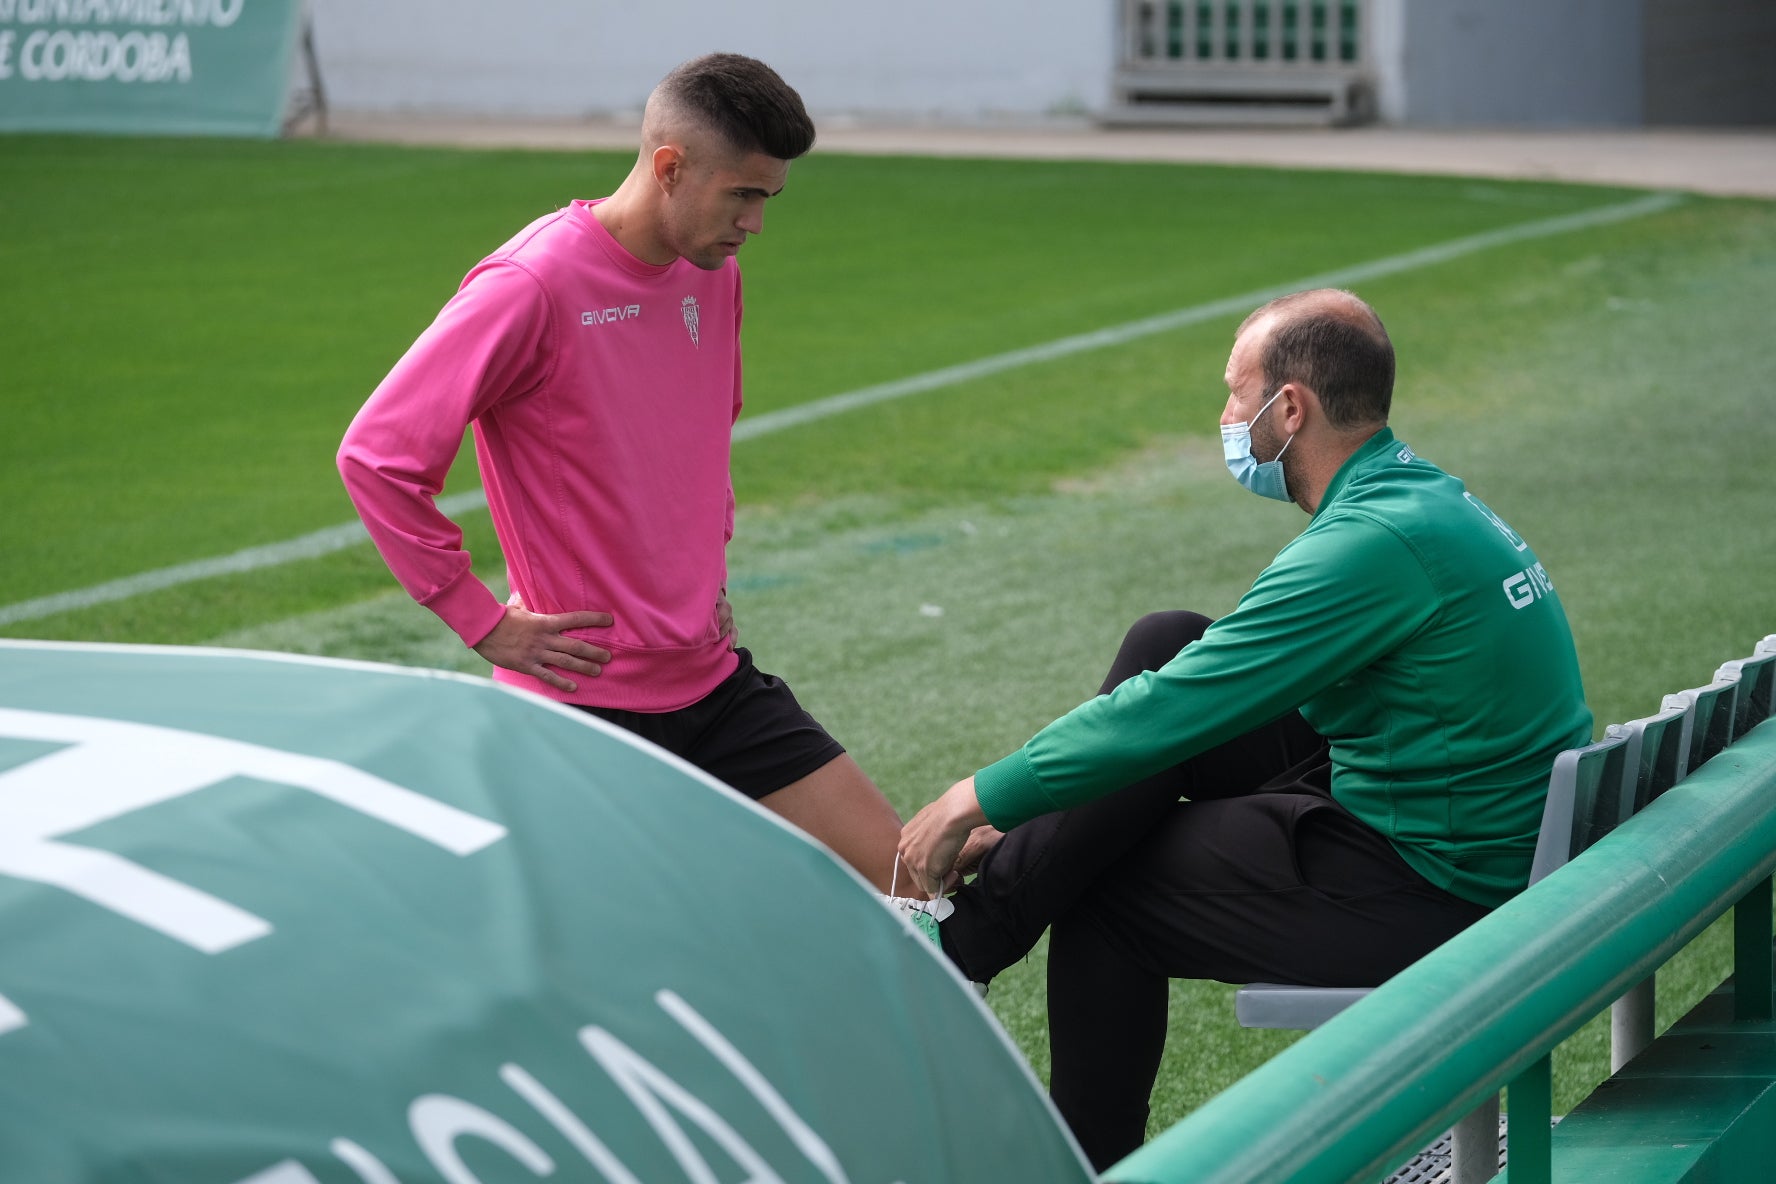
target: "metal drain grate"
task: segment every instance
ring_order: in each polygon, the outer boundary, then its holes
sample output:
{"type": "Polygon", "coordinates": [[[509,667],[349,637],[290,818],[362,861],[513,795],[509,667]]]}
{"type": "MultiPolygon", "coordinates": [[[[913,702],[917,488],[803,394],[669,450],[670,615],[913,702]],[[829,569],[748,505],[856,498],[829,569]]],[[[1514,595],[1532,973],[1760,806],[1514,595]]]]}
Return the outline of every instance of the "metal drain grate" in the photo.
{"type": "MultiPolygon", "coordinates": [[[[1452,1177],[1453,1135],[1446,1131],[1440,1138],[1387,1178],[1386,1184],[1450,1184],[1452,1177]]],[[[1499,1122],[1499,1138],[1498,1169],[1503,1170],[1507,1156],[1507,1116],[1501,1115],[1499,1122]]]]}

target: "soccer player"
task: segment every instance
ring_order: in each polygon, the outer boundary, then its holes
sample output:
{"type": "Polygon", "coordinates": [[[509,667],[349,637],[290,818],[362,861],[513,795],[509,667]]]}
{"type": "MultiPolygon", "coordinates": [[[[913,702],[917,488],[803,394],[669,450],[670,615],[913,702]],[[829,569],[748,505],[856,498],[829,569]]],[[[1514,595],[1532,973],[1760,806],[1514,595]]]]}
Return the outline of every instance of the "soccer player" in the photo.
{"type": "Polygon", "coordinates": [[[815,130],[797,93],[763,62],[735,54],[711,54],[677,66],[653,91],[645,107],[638,159],[615,193],[541,216],[481,262],[358,412],[337,455],[342,478],[377,547],[401,585],[494,666],[494,678],[592,713],[678,754],[823,842],[885,892],[892,884],[900,819],[874,784],[778,679],[758,669],[739,639],[726,593],[726,547],[735,526],[729,464],[732,426],[741,409],[741,279],[735,256],[749,237],[763,231],[765,205],[785,187],[791,163],[811,148],[815,130]],[[471,426],[489,507],[505,557],[511,597],[503,604],[472,569],[459,530],[434,504],[467,426],[471,426]]]}

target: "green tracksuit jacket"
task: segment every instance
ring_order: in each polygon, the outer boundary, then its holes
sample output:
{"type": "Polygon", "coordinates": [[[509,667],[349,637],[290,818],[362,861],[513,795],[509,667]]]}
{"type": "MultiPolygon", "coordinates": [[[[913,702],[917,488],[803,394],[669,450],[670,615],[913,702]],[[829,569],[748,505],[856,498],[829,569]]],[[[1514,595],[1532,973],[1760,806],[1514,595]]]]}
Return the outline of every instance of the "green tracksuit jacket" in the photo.
{"type": "Polygon", "coordinates": [[[1560,751],[1589,742],[1592,728],[1567,619],[1547,574],[1523,540],[1456,479],[1419,458],[1384,428],[1340,467],[1307,529],[1283,549],[1232,611],[1169,663],[1079,707],[976,776],[977,798],[999,829],[1107,794],[1295,710],[1330,742],[1332,795],[1352,813],[1387,837],[1409,864],[1430,882],[1474,903],[1497,906],[1527,882],[1553,757],[1560,751]]]}

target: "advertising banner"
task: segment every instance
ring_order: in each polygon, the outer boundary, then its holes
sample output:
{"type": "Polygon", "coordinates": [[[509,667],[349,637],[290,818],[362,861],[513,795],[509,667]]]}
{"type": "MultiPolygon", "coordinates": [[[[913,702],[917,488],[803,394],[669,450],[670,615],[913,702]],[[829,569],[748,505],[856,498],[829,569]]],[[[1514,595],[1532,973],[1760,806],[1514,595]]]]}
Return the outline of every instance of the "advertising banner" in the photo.
{"type": "Polygon", "coordinates": [[[293,55],[298,39],[302,0],[0,0],[0,131],[37,131],[221,135],[274,137],[280,132],[291,83],[293,55]]]}
{"type": "Polygon", "coordinates": [[[0,1179],[37,1184],[507,1184],[511,1182],[909,1184],[1088,1181],[1092,1176],[1031,1074],[990,1013],[929,942],[826,851],[762,809],[660,750],[579,712],[469,676],[232,651],[0,641],[0,1179]]]}

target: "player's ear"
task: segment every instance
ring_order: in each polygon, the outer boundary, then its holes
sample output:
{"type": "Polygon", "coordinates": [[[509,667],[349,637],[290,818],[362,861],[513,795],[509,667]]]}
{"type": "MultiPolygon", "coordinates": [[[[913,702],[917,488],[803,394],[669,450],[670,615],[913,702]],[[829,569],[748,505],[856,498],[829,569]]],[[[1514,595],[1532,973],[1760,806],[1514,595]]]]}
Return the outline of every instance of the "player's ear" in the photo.
{"type": "Polygon", "coordinates": [[[677,185],[683,173],[684,165],[684,149],[679,145],[667,143],[656,148],[650,158],[652,173],[656,181],[664,190],[669,191],[677,185]]]}

